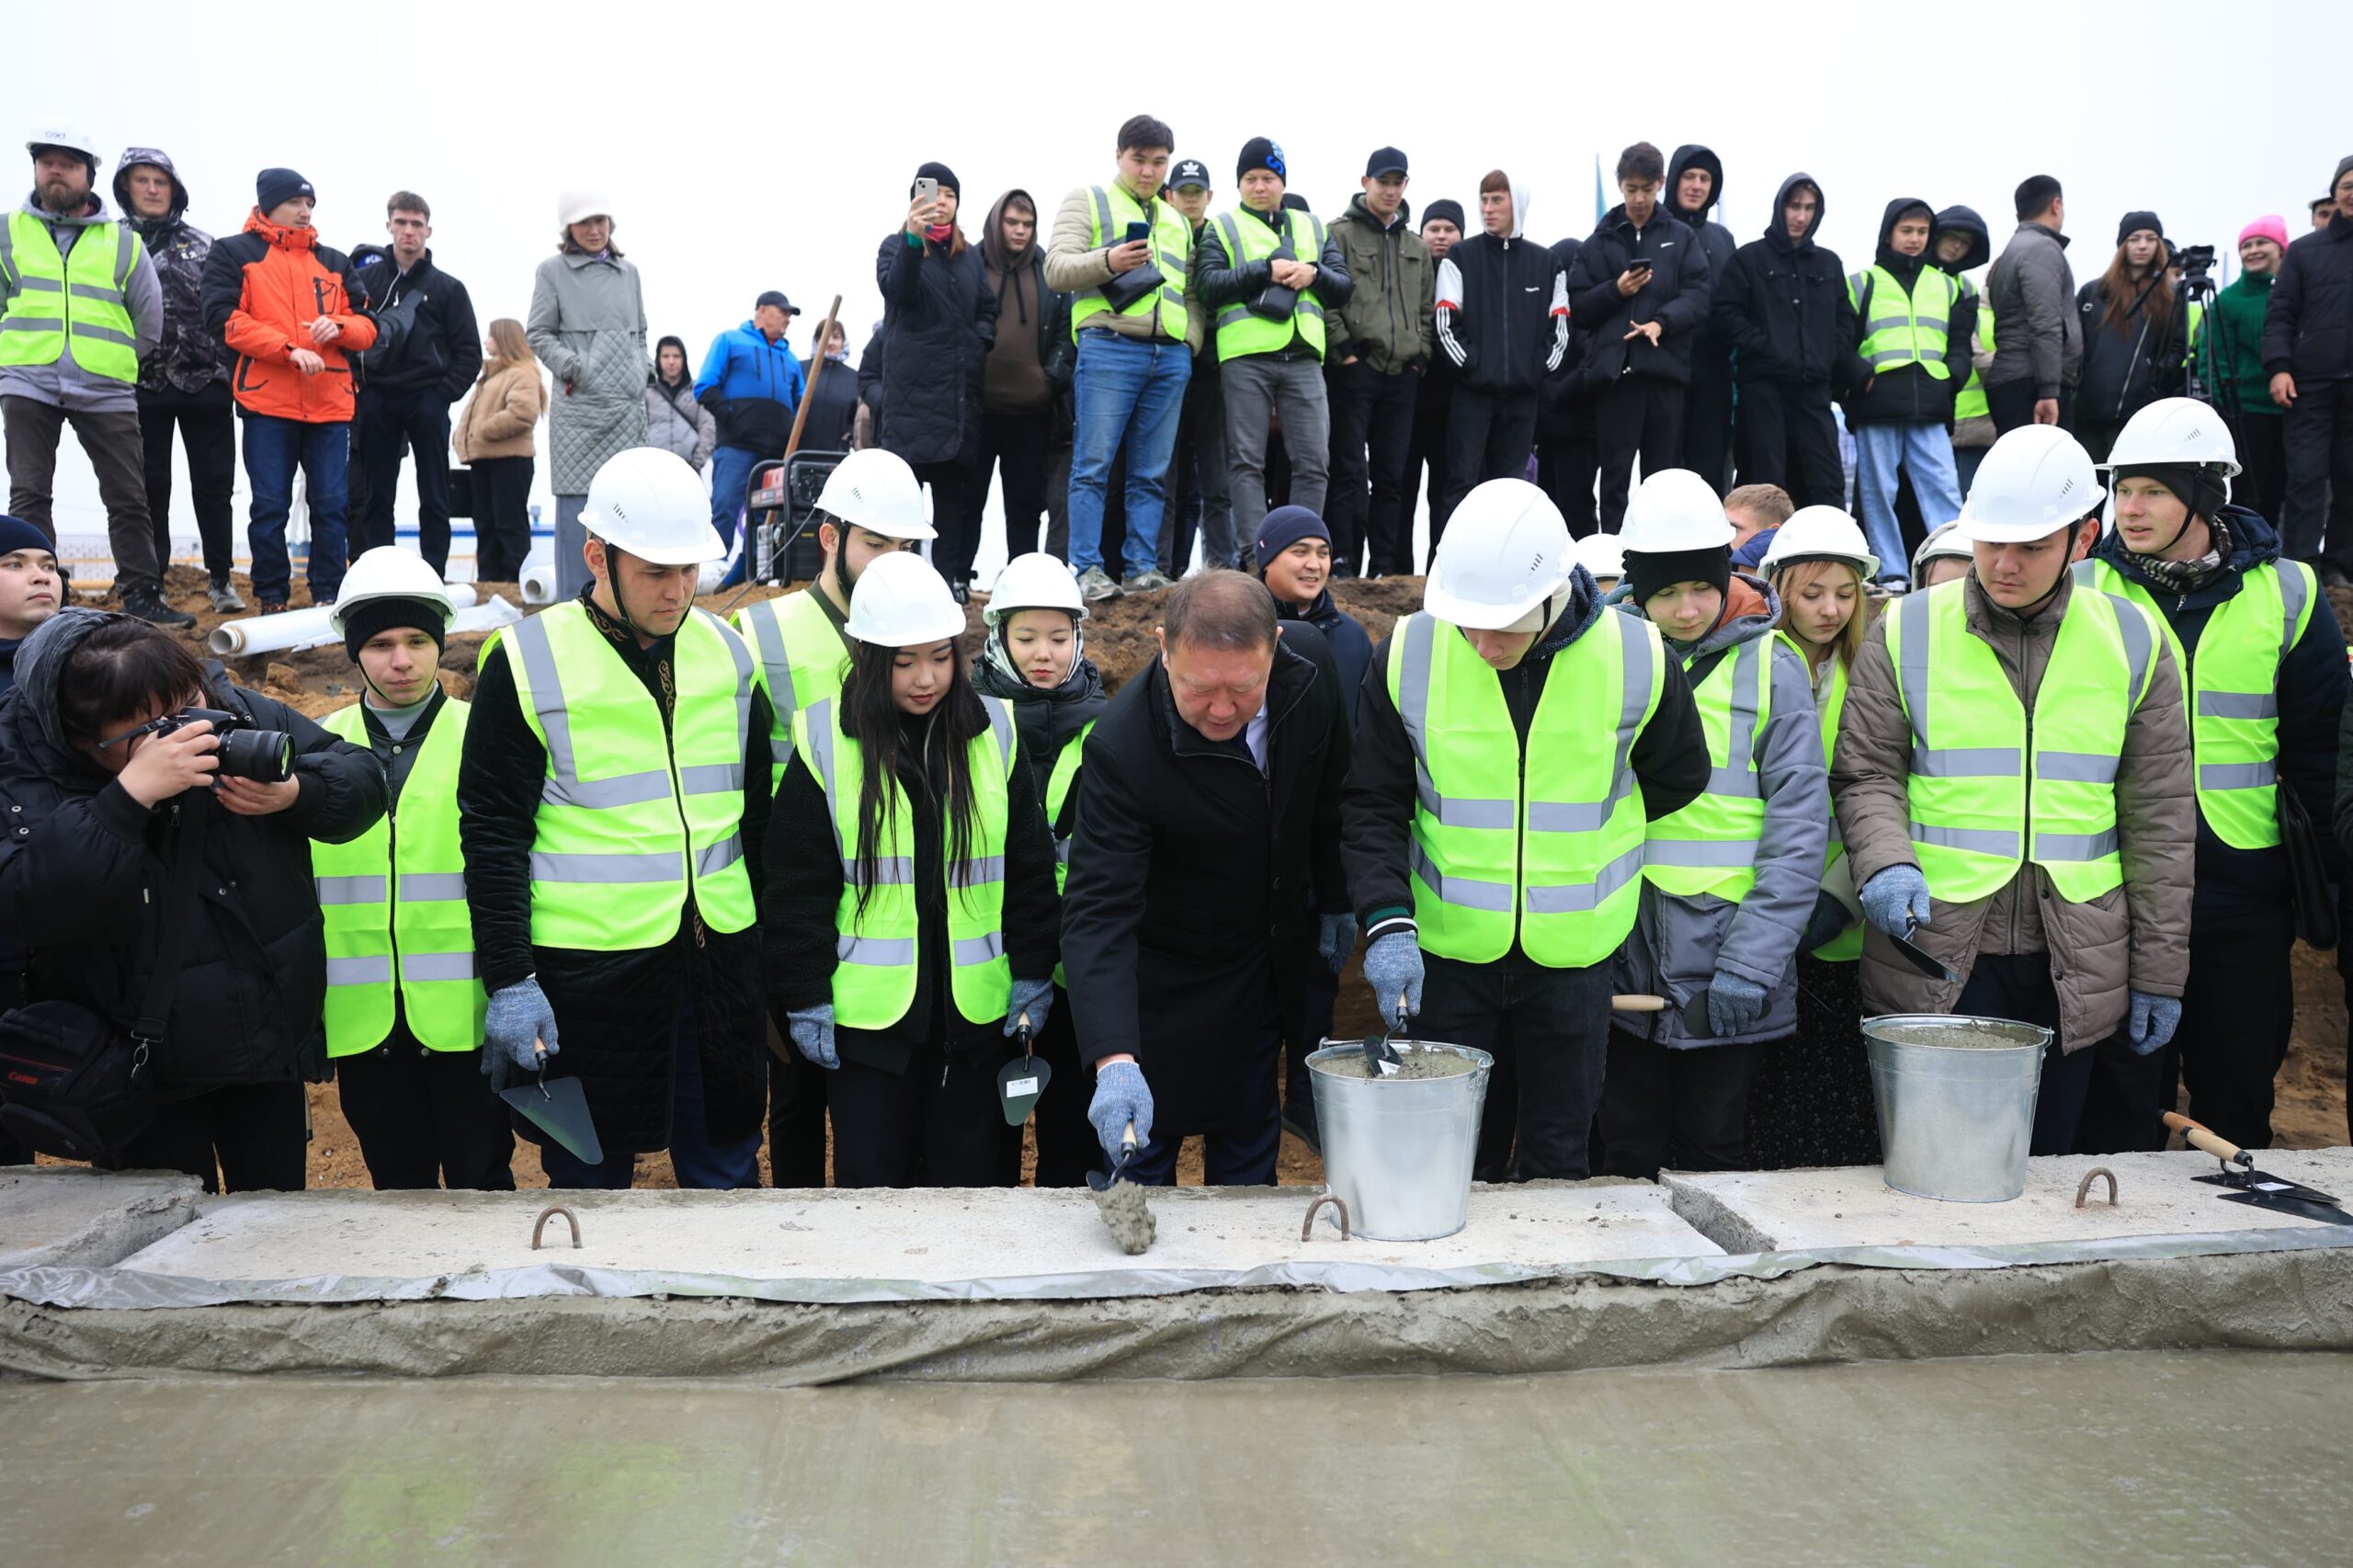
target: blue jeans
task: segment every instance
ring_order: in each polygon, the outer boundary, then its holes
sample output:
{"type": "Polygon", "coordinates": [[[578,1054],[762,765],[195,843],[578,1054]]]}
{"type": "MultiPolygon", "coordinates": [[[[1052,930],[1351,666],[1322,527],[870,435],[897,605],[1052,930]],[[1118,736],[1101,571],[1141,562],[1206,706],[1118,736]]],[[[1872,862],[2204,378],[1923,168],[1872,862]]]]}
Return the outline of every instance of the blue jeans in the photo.
{"type": "Polygon", "coordinates": [[[1124,442],[1127,449],[1125,569],[1123,576],[1155,568],[1168,472],[1192,358],[1185,344],[1133,340],[1098,330],[1080,332],[1074,381],[1075,423],[1069,495],[1069,563],[1075,574],[1102,566],[1100,549],[1107,476],[1124,442]]]}
{"type": "Polygon", "coordinates": [[[305,477],[311,539],[308,554],[308,578],[314,605],[333,603],[345,571],[349,432],[348,423],[313,423],[248,413],[244,416],[243,454],[251,492],[248,535],[252,559],[251,582],[258,601],[284,605],[290,594],[290,566],[285,537],[297,467],[305,477]]]}
{"type": "MultiPolygon", "coordinates": [[[[758,1187],[757,1154],[764,1129],[756,1128],[746,1137],[726,1144],[713,1143],[706,1128],[698,1040],[690,1000],[681,1009],[673,1051],[672,1124],[669,1152],[679,1188],[726,1189],[758,1187]]],[[[632,1185],[634,1155],[613,1151],[600,1165],[589,1165],[551,1142],[541,1147],[541,1161],[551,1188],[624,1190],[632,1185]]]]}
{"type": "Polygon", "coordinates": [[[1852,427],[1858,452],[1858,488],[1864,528],[1871,550],[1880,556],[1881,574],[1904,574],[1909,555],[1894,509],[1899,466],[1908,469],[1926,529],[1931,530],[1959,517],[1962,502],[1949,431],[1939,423],[1866,424],[1852,427]]]}
{"type": "MultiPolygon", "coordinates": [[[[711,522],[723,545],[733,546],[745,508],[746,488],[753,468],[762,460],[759,453],[747,449],[721,445],[714,449],[710,462],[711,488],[711,522]]],[[[724,578],[722,586],[731,586],[743,583],[751,553],[751,541],[746,538],[744,551],[724,578]]]]}

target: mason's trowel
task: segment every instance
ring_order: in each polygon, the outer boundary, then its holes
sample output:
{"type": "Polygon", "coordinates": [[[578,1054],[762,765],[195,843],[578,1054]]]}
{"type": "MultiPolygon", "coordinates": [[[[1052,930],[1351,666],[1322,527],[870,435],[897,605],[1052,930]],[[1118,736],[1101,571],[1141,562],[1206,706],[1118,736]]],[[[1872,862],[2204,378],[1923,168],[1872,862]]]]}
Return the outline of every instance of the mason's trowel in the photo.
{"type": "Polygon", "coordinates": [[[2353,1226],[2353,1216],[2331,1195],[2256,1168],[2251,1154],[2187,1116],[2168,1110],[2161,1118],[2166,1128],[2181,1131],[2188,1143],[2222,1162],[2220,1172],[2192,1178],[2200,1183],[2228,1188],[2222,1199],[2292,1214],[2313,1221],[2353,1226]]]}
{"type": "Polygon", "coordinates": [[[575,1158],[589,1165],[600,1165],[605,1157],[579,1078],[565,1075],[551,1083],[544,1075],[545,1043],[536,1042],[539,1069],[532,1082],[500,1090],[500,1097],[575,1158]]]}

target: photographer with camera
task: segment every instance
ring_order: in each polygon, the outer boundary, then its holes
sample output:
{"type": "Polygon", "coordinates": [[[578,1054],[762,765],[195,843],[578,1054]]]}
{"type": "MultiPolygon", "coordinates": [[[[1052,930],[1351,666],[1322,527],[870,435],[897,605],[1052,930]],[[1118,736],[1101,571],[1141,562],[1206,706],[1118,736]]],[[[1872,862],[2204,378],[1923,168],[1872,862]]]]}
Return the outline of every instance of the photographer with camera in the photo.
{"type": "Polygon", "coordinates": [[[109,1166],[187,1171],[210,1190],[301,1189],[305,1177],[304,1080],[327,1076],[322,1016],[326,964],[308,841],[347,841],[370,828],[385,812],[385,778],[374,758],[278,702],[233,686],[217,663],[200,663],[185,642],[126,616],[74,608],[60,611],[27,639],[16,655],[17,690],[0,712],[0,929],[32,949],[28,1004],[0,1019],[0,1122],[35,1147],[109,1166]]]}

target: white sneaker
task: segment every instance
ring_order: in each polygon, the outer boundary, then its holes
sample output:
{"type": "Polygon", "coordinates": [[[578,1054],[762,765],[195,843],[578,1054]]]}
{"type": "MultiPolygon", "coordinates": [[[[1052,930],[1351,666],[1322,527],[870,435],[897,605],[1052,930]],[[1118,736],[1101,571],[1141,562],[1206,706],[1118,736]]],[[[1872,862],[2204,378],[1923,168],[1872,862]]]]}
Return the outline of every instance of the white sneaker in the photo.
{"type": "Polygon", "coordinates": [[[235,589],[232,579],[216,579],[208,589],[208,599],[212,609],[217,613],[231,614],[242,611],[246,608],[245,602],[235,589]]]}

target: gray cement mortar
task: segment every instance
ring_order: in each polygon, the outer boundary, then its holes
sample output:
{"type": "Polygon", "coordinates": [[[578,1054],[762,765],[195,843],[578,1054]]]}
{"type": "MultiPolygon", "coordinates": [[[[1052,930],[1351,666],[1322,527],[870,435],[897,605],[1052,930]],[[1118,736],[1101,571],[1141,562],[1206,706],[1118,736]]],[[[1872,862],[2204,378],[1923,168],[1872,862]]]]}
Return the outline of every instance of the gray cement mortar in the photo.
{"type": "Polygon", "coordinates": [[[0,1272],[33,1267],[107,1267],[163,1239],[194,1219],[201,1187],[195,1178],[172,1173],[100,1174],[80,1167],[21,1166],[0,1171],[0,1272]]]}

